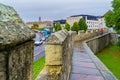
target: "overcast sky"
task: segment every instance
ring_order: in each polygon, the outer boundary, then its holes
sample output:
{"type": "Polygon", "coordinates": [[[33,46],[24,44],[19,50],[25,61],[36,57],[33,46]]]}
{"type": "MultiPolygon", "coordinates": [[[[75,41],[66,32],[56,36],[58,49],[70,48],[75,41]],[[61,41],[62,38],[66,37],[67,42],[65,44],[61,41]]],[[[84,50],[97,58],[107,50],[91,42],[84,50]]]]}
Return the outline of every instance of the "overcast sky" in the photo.
{"type": "Polygon", "coordinates": [[[41,16],[42,20],[51,20],[64,19],[69,16],[73,15],[86,14],[98,16],[104,15],[104,13],[110,9],[111,9],[111,1],[113,0],[0,0],[0,4],[1,3],[12,6],[13,7],[14,7],[20,16],[25,22],[28,21],[37,21],[39,16],[41,16]]]}

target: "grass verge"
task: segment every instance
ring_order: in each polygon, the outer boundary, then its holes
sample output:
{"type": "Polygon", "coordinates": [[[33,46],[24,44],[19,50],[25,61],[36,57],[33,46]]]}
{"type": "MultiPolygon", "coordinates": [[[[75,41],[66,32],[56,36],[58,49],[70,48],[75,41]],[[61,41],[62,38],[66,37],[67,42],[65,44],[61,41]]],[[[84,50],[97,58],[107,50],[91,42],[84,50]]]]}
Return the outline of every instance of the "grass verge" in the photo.
{"type": "Polygon", "coordinates": [[[118,47],[114,45],[115,46],[111,45],[110,46],[104,49],[104,50],[97,54],[97,56],[108,68],[111,72],[113,72],[114,75],[120,80],[120,51],[118,47]]]}
{"type": "Polygon", "coordinates": [[[43,68],[45,64],[45,57],[43,57],[34,62],[33,68],[34,74],[33,72],[34,78],[34,80],[35,80],[40,72],[43,68]]]}

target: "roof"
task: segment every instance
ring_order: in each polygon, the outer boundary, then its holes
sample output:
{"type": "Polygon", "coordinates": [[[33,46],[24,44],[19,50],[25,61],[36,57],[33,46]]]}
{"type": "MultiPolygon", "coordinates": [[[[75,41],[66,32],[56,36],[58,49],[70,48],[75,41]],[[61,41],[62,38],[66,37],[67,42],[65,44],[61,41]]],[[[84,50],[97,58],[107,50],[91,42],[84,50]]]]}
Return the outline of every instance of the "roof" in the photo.
{"type": "Polygon", "coordinates": [[[42,22],[28,22],[25,24],[52,24],[52,22],[50,21],[42,21],[44,22],[40,21],[42,22]]]}
{"type": "Polygon", "coordinates": [[[12,7],[1,4],[0,5],[0,15],[1,13],[0,18],[0,49],[4,49],[5,46],[12,46],[18,44],[19,44],[28,40],[31,40],[35,35],[30,28],[25,25],[17,13],[12,7]]]}
{"type": "Polygon", "coordinates": [[[97,16],[89,15],[82,14],[80,15],[73,15],[69,17],[77,17],[82,16],[85,20],[86,15],[87,17],[87,19],[90,20],[99,20],[97,19],[102,17],[101,16],[97,16]]]}
{"type": "Polygon", "coordinates": [[[57,20],[53,21],[53,24],[57,23],[55,22],[60,22],[60,24],[65,24],[66,22],[67,21],[63,19],[61,20],[57,20]]]}

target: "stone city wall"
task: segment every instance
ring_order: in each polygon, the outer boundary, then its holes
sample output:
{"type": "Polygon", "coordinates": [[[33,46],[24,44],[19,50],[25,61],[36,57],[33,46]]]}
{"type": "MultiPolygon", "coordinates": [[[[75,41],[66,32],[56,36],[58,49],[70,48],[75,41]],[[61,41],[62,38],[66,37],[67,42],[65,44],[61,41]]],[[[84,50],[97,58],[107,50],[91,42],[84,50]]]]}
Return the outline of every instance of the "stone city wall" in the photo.
{"type": "Polygon", "coordinates": [[[100,35],[93,38],[85,42],[87,43],[87,44],[93,52],[93,53],[97,53],[102,50],[106,47],[111,44],[116,44],[117,38],[116,39],[116,34],[112,33],[105,33],[107,34],[100,35]]]}
{"type": "Polygon", "coordinates": [[[45,44],[46,57],[46,61],[45,65],[46,64],[44,68],[38,77],[37,80],[69,80],[69,77],[71,69],[71,60],[73,49],[73,39],[74,39],[72,35],[72,32],[68,32],[64,30],[57,32],[48,39],[45,44]]]}
{"type": "Polygon", "coordinates": [[[8,47],[6,48],[2,51],[0,51],[0,80],[34,80],[32,79],[33,77],[33,69],[32,71],[33,67],[33,44],[34,46],[33,41],[29,41],[23,44],[20,44],[12,47],[8,47]]]}
{"type": "Polygon", "coordinates": [[[83,32],[78,32],[78,33],[75,37],[75,41],[84,41],[82,40],[90,39],[94,37],[99,35],[99,32],[95,31],[91,31],[93,30],[89,31],[83,32]]]}

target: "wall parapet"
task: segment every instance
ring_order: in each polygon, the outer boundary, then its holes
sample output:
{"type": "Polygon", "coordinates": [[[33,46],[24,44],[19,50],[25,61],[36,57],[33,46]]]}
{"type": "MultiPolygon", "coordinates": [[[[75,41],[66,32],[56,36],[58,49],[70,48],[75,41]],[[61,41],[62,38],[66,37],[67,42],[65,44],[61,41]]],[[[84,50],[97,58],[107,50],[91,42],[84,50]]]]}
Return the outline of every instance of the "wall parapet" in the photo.
{"type": "Polygon", "coordinates": [[[69,80],[69,77],[71,69],[71,58],[73,49],[72,45],[73,47],[73,43],[70,41],[74,40],[72,38],[72,33],[70,32],[65,31],[67,30],[64,30],[57,32],[50,37],[45,43],[46,59],[45,66],[44,68],[38,77],[37,80],[69,80]]]}
{"type": "Polygon", "coordinates": [[[32,39],[35,35],[23,22],[17,13],[12,7],[1,4],[0,5],[0,80],[33,80],[33,49],[34,43],[32,39]]]}
{"type": "Polygon", "coordinates": [[[83,45],[85,46],[83,46],[86,51],[91,58],[94,63],[98,69],[101,73],[105,80],[118,80],[114,74],[102,63],[102,61],[95,56],[95,53],[99,53],[97,52],[101,51],[106,47],[111,44],[116,44],[117,38],[117,34],[115,33],[108,33],[98,36],[95,37],[84,42],[83,45]]]}
{"type": "Polygon", "coordinates": [[[117,38],[116,37],[117,35],[113,33],[105,33],[105,34],[97,36],[93,38],[86,41],[87,45],[90,47],[94,54],[95,53],[96,53],[102,50],[106,47],[111,44],[115,44],[117,40],[116,41],[117,38]]]}

